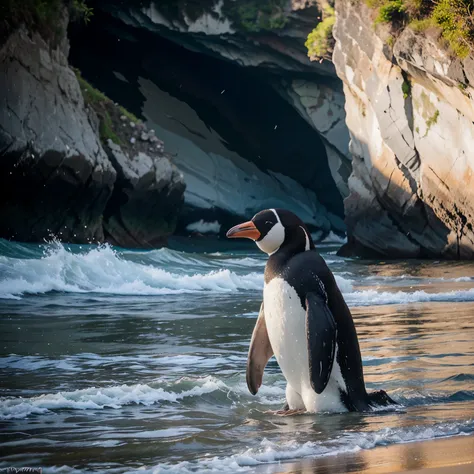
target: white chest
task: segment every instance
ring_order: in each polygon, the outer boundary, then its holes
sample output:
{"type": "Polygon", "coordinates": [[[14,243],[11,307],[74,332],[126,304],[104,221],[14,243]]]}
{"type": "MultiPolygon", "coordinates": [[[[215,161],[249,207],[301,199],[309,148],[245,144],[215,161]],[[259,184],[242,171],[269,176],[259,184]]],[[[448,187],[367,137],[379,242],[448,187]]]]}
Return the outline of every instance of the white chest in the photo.
{"type": "Polygon", "coordinates": [[[286,281],[280,278],[275,278],[264,287],[264,311],[268,334],[275,356],[286,379],[297,391],[303,381],[309,383],[308,359],[306,333],[306,313],[296,292],[286,281]]]}
{"type": "Polygon", "coordinates": [[[286,281],[280,278],[275,278],[264,287],[264,311],[267,330],[271,345],[278,363],[288,383],[302,398],[306,409],[311,412],[330,411],[344,411],[345,409],[340,399],[339,389],[347,391],[337,359],[337,353],[338,349],[336,344],[336,357],[328,384],[323,393],[318,395],[311,387],[309,373],[309,360],[306,330],[306,313],[296,292],[286,281]]]}

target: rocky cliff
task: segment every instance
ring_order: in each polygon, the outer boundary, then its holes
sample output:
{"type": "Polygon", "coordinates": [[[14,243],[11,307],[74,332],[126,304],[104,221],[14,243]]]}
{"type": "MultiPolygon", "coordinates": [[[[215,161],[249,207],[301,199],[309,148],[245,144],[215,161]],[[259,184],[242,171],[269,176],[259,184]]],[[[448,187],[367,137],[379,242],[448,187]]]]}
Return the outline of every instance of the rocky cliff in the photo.
{"type": "Polygon", "coordinates": [[[176,226],[180,233],[221,233],[226,227],[266,207],[286,207],[299,214],[317,236],[348,230],[349,241],[343,250],[344,254],[420,257],[474,258],[474,195],[472,146],[474,137],[474,55],[464,43],[456,48],[464,54],[457,58],[436,27],[417,32],[403,19],[392,24],[377,21],[378,16],[400,15],[402,0],[280,0],[256,2],[252,0],[153,1],[147,0],[89,0],[95,14],[89,26],[72,31],[70,60],[83,71],[85,77],[113,100],[88,98],[88,86],[79,86],[67,62],[68,45],[64,38],[58,48],[51,48],[39,35],[20,29],[10,36],[0,49],[0,90],[5,91],[0,107],[1,190],[0,235],[25,240],[39,240],[53,233],[71,241],[107,241],[126,246],[161,245],[176,226]],[[322,57],[310,62],[304,43],[315,24],[324,26],[311,35],[322,57]],[[123,103],[140,118],[123,119],[115,102],[123,103]],[[334,57],[324,43],[334,21],[334,57]],[[151,128],[165,141],[168,155],[150,135],[151,128]],[[120,132],[110,134],[109,124],[120,132]]]}
{"type": "Polygon", "coordinates": [[[345,212],[350,241],[344,252],[351,254],[379,254],[389,257],[438,257],[468,259],[474,257],[474,116],[474,53],[462,59],[452,53],[440,37],[439,28],[417,33],[409,26],[395,28],[390,25],[374,23],[376,13],[362,2],[337,0],[334,35],[336,42],[333,59],[338,74],[344,84],[346,122],[351,135],[350,148],[353,159],[353,171],[349,181],[349,195],[345,201],[345,212]]]}
{"type": "Polygon", "coordinates": [[[182,176],[164,155],[162,149],[153,148],[148,141],[145,145],[146,155],[141,148],[132,147],[129,140],[134,141],[133,132],[113,131],[112,117],[122,115],[118,107],[97,91],[101,103],[85,103],[84,98],[90,90],[81,90],[77,77],[68,65],[67,16],[65,11],[60,25],[56,25],[62,33],[60,40],[53,45],[39,34],[22,26],[11,31],[0,48],[0,237],[24,241],[40,241],[54,237],[65,241],[81,243],[110,241],[115,244],[131,247],[156,246],[164,243],[176,226],[176,218],[182,205],[184,188],[182,176]],[[103,131],[110,133],[124,148],[107,141],[103,131]],[[93,108],[100,105],[106,115],[99,117],[93,108]]]}

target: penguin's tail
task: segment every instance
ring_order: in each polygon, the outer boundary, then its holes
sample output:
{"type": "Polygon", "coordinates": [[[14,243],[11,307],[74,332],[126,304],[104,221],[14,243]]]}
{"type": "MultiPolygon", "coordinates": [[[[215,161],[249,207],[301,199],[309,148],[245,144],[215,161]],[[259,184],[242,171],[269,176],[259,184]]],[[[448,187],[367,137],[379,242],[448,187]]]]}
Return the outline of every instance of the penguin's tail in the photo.
{"type": "Polygon", "coordinates": [[[398,405],[398,403],[393,400],[384,390],[379,390],[368,394],[369,402],[370,407],[379,406],[398,405]]]}

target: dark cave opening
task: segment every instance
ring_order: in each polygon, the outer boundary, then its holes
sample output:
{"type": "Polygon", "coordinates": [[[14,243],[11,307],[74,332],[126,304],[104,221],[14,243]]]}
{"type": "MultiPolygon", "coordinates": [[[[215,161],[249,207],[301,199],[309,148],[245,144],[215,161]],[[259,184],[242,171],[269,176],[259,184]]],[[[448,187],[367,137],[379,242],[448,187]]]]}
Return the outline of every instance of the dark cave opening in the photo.
{"type": "Polygon", "coordinates": [[[97,9],[93,19],[86,27],[72,27],[69,34],[71,43],[70,61],[90,83],[145,121],[144,105],[147,99],[143,91],[143,81],[150,81],[165,94],[187,105],[206,126],[206,135],[196,128],[188,113],[184,114],[171,101],[157,100],[151,106],[163,120],[165,129],[173,122],[187,131],[187,139],[195,142],[207,151],[223,154],[221,148],[227,150],[230,160],[236,154],[254,164],[262,171],[278,173],[291,178],[316,194],[318,201],[332,214],[344,219],[343,202],[330,171],[324,145],[318,133],[270,85],[275,76],[271,71],[239,66],[198,52],[191,51],[171,41],[144,29],[130,27],[97,9]],[[216,151],[216,144],[206,139],[207,132],[218,136],[220,152],[216,151]]]}

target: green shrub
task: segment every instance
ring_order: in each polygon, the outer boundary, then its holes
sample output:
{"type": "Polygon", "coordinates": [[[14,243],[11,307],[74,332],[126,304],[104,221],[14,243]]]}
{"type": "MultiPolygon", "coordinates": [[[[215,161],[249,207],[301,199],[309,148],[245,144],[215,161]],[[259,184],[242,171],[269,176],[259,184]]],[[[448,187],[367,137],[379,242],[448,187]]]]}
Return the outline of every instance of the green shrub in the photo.
{"type": "Polygon", "coordinates": [[[406,9],[403,0],[387,0],[380,6],[377,17],[374,23],[390,23],[402,19],[406,9]]]}
{"type": "Polygon", "coordinates": [[[474,5],[473,0],[365,0],[366,4],[371,8],[379,10],[374,23],[408,24],[415,31],[420,32],[432,27],[440,28],[441,36],[446,40],[454,54],[461,58],[467,57],[473,49],[474,43],[474,5]]]}
{"type": "Polygon", "coordinates": [[[87,24],[91,19],[93,15],[93,8],[87,6],[85,0],[72,0],[72,2],[69,2],[69,7],[70,17],[72,21],[76,21],[81,20],[87,24]]]}
{"type": "Polygon", "coordinates": [[[333,39],[332,32],[335,21],[335,13],[334,9],[328,5],[324,10],[324,14],[325,18],[318,24],[308,36],[305,45],[308,51],[308,55],[310,58],[321,57],[325,57],[329,52],[332,47],[333,39]]]}
{"type": "Polygon", "coordinates": [[[406,99],[410,96],[411,92],[411,86],[410,82],[406,79],[403,80],[402,86],[403,98],[406,99]]]}
{"type": "Polygon", "coordinates": [[[434,9],[432,15],[434,22],[441,27],[443,39],[446,39],[454,53],[462,59],[468,56],[474,42],[474,15],[472,0],[439,0],[434,9]]]}

